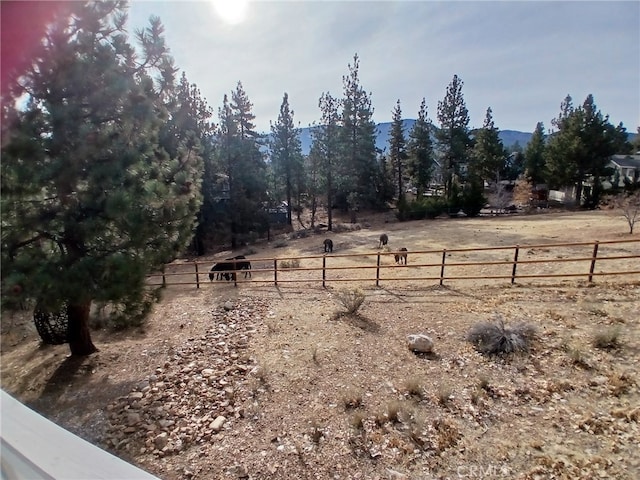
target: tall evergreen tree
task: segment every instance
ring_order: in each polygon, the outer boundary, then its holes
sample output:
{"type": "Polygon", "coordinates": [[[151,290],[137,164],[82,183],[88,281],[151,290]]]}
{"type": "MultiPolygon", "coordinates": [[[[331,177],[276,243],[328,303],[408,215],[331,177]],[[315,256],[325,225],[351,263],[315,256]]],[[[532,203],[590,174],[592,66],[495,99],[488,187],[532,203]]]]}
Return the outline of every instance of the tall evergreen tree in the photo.
{"type": "Polygon", "coordinates": [[[73,3],[73,16],[59,17],[48,30],[30,69],[11,88],[9,101],[3,103],[2,146],[2,284],[19,286],[24,295],[53,311],[66,307],[68,322],[67,338],[72,355],[88,355],[95,351],[88,325],[91,301],[135,303],[143,296],[146,274],[175,257],[190,241],[199,204],[198,190],[202,171],[202,157],[186,135],[166,133],[165,142],[176,146],[172,156],[160,144],[160,136],[169,115],[161,97],[172,88],[175,70],[162,36],[163,29],[159,19],[152,17],[149,28],[136,32],[142,54],[137,57],[125,34],[125,2],[73,3]],[[17,98],[28,98],[26,105],[15,107],[17,98]],[[158,84],[150,76],[158,73],[158,84]]]}
{"type": "Polygon", "coordinates": [[[542,122],[538,122],[525,151],[525,174],[527,179],[534,187],[539,184],[544,183],[545,179],[545,139],[544,126],[542,122]]]}
{"type": "Polygon", "coordinates": [[[545,179],[551,188],[558,188],[575,184],[577,180],[575,176],[577,157],[581,156],[579,151],[581,147],[577,141],[581,127],[581,113],[574,108],[572,97],[568,94],[561,103],[559,116],[550,121],[554,129],[550,134],[544,151],[545,179]]]}
{"type": "Polygon", "coordinates": [[[302,179],[303,159],[298,129],[295,128],[293,117],[295,113],[290,108],[287,94],[285,92],[277,122],[271,126],[272,138],[270,143],[271,155],[271,160],[276,177],[283,184],[287,203],[287,224],[292,225],[292,196],[296,193],[301,191],[300,184],[302,179]]]}
{"type": "Polygon", "coordinates": [[[615,132],[613,133],[614,139],[614,149],[617,154],[630,155],[635,153],[633,144],[630,140],[628,133],[622,122],[620,122],[615,128],[615,132]]]}
{"type": "Polygon", "coordinates": [[[255,130],[255,123],[254,125],[255,116],[252,111],[253,106],[244,90],[242,83],[238,81],[236,88],[232,93],[230,106],[234,114],[238,132],[241,139],[254,139],[259,137],[259,135],[255,130]]]}
{"type": "Polygon", "coordinates": [[[379,207],[379,198],[376,191],[376,178],[379,173],[378,166],[376,162],[376,126],[372,119],[373,109],[369,94],[360,86],[359,71],[359,59],[357,53],[354,57],[353,64],[349,64],[349,75],[343,77],[344,97],[342,101],[342,107],[341,150],[343,181],[341,186],[342,194],[347,198],[351,192],[351,198],[358,198],[358,204],[364,207],[379,207]]]}
{"type": "Polygon", "coordinates": [[[406,162],[408,157],[405,134],[404,130],[400,100],[399,99],[392,113],[392,122],[389,140],[389,155],[397,183],[396,182],[398,202],[403,200],[404,194],[403,178],[405,174],[406,162]]]}
{"type": "Polygon", "coordinates": [[[455,74],[447,88],[445,98],[438,102],[438,118],[440,125],[437,135],[442,161],[443,176],[445,183],[445,193],[449,200],[454,193],[452,188],[454,177],[462,178],[469,159],[471,144],[468,125],[469,121],[469,116],[462,91],[463,81],[455,74]]]}
{"type": "Polygon", "coordinates": [[[396,170],[394,169],[393,162],[390,161],[388,155],[383,154],[379,154],[378,159],[378,174],[375,180],[376,182],[375,188],[379,199],[379,204],[384,205],[390,203],[396,198],[399,200],[399,203],[406,203],[403,195],[397,198],[396,193],[397,185],[395,180],[397,179],[396,170]]]}
{"type": "Polygon", "coordinates": [[[325,191],[323,187],[322,176],[322,159],[315,145],[312,143],[309,154],[304,159],[304,164],[303,169],[305,173],[306,185],[306,192],[308,195],[308,205],[310,213],[310,228],[314,229],[318,211],[320,204],[320,198],[325,191]]]}
{"type": "Polygon", "coordinates": [[[636,131],[636,135],[634,139],[631,143],[631,148],[629,149],[629,153],[632,154],[639,154],[640,152],[640,126],[638,126],[636,131]]]}
{"type": "Polygon", "coordinates": [[[477,131],[473,148],[472,163],[470,167],[474,174],[478,176],[483,180],[497,182],[499,181],[504,170],[507,154],[503,144],[499,137],[499,130],[495,125],[493,120],[491,107],[489,107],[486,112],[485,119],[482,128],[477,131]]]}
{"type": "Polygon", "coordinates": [[[433,143],[431,135],[432,127],[431,121],[428,119],[426,101],[423,97],[418,114],[418,117],[411,130],[409,135],[408,152],[409,156],[408,168],[413,183],[416,188],[418,198],[421,198],[431,182],[433,176],[434,162],[434,154],[433,143]]]}
{"type": "MultiPolygon", "coordinates": [[[[552,125],[556,130],[561,130],[572,114],[574,113],[575,109],[573,105],[573,101],[572,96],[568,94],[561,103],[560,108],[559,116],[551,120],[552,125]]],[[[553,131],[550,133],[554,133],[553,131]]]]}
{"type": "Polygon", "coordinates": [[[220,225],[229,233],[232,249],[237,248],[249,232],[266,231],[267,215],[264,208],[267,198],[266,166],[260,148],[260,135],[256,132],[253,122],[255,118],[252,112],[252,105],[242,87],[240,81],[232,95],[232,102],[224,95],[223,105],[219,110],[219,126],[217,134],[218,141],[216,151],[217,161],[225,178],[219,185],[218,195],[227,224],[220,225]]]}
{"type": "Polygon", "coordinates": [[[332,230],[333,222],[332,209],[333,209],[335,189],[335,179],[339,174],[337,167],[337,161],[340,151],[339,140],[340,142],[340,116],[338,109],[340,104],[339,100],[333,97],[328,92],[322,94],[319,100],[319,106],[321,113],[320,124],[316,126],[312,129],[312,154],[319,162],[320,174],[324,181],[326,196],[326,204],[328,219],[328,231],[332,230]]]}
{"type": "MultiPolygon", "coordinates": [[[[200,155],[204,163],[203,186],[189,184],[186,188],[192,188],[202,192],[206,192],[204,180],[212,176],[213,136],[215,126],[211,123],[212,112],[206,101],[202,98],[199,88],[194,84],[190,84],[184,72],[176,89],[171,89],[166,92],[168,110],[169,116],[160,133],[160,143],[165,148],[172,158],[188,158],[194,155],[200,155]]],[[[198,214],[198,223],[193,245],[194,250],[200,255],[205,253],[205,242],[208,226],[212,224],[214,220],[209,195],[202,195],[202,205],[198,214]]]]}
{"type": "MultiPolygon", "coordinates": [[[[602,180],[610,176],[611,172],[608,166],[611,156],[619,152],[623,145],[627,144],[626,130],[621,123],[616,128],[609,121],[609,115],[604,115],[598,110],[594,100],[593,95],[589,94],[583,103],[582,108],[584,113],[583,120],[584,124],[580,136],[580,140],[583,145],[584,156],[579,161],[579,176],[577,190],[581,190],[584,181],[588,179],[592,185],[586,197],[585,207],[594,208],[599,204],[602,191],[602,180]]],[[[581,198],[582,192],[576,191],[576,199],[581,198]]]]}
{"type": "Polygon", "coordinates": [[[599,200],[601,178],[608,176],[607,164],[610,158],[626,141],[626,132],[623,126],[614,127],[609,121],[609,117],[604,115],[597,109],[592,95],[588,95],[582,106],[573,109],[569,95],[561,106],[561,113],[553,124],[559,129],[551,137],[547,145],[546,154],[547,175],[550,183],[561,186],[575,186],[575,203],[581,206],[585,181],[589,179],[593,186],[586,200],[586,206],[595,207],[599,200]]]}

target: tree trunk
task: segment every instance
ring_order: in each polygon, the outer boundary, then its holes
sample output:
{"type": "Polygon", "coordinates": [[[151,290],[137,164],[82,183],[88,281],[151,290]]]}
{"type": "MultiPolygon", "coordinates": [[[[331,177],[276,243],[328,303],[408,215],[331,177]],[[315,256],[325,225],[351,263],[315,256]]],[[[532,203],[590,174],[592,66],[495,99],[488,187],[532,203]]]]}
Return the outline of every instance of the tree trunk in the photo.
{"type": "Polygon", "coordinates": [[[84,356],[89,355],[97,351],[97,349],[92,342],[89,327],[89,317],[91,302],[86,300],[86,302],[68,305],[68,338],[70,349],[72,355],[84,356]]]}
{"type": "Polygon", "coordinates": [[[576,185],[575,198],[575,202],[577,207],[581,207],[582,205],[582,199],[583,185],[581,180],[579,181],[578,181],[576,185]]]}
{"type": "Polygon", "coordinates": [[[287,191],[286,195],[287,199],[287,219],[288,225],[292,226],[292,215],[291,194],[291,190],[289,184],[287,184],[287,191]]]}

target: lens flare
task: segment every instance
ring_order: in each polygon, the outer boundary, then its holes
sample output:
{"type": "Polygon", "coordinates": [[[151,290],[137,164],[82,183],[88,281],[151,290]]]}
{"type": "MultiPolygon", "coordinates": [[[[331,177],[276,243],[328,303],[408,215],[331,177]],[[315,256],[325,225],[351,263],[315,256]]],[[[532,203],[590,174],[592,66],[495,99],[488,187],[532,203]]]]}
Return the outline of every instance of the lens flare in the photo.
{"type": "Polygon", "coordinates": [[[237,25],[243,22],[247,16],[248,6],[248,0],[212,0],[213,6],[217,15],[226,23],[230,25],[237,25]]]}

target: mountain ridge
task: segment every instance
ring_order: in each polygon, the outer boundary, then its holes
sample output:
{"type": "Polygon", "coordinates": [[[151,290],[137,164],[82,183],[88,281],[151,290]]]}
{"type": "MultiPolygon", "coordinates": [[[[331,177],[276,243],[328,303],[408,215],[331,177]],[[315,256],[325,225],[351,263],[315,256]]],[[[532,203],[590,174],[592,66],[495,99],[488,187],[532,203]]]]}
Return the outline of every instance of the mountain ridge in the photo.
{"type": "MultiPolygon", "coordinates": [[[[510,149],[517,143],[524,150],[534,133],[508,129],[500,130],[498,135],[505,148],[510,149]]],[[[392,122],[376,123],[377,136],[376,137],[376,147],[379,151],[384,152],[388,151],[389,134],[392,126],[392,122]]],[[[298,128],[303,155],[308,155],[312,144],[312,139],[311,132],[314,127],[298,128]]],[[[416,120],[412,119],[404,119],[403,122],[405,138],[408,142],[409,137],[409,133],[416,120]]],[[[633,141],[637,134],[636,133],[628,132],[629,141],[633,141]]],[[[271,134],[266,135],[269,139],[271,134]]]]}
{"type": "MultiPolygon", "coordinates": [[[[518,143],[524,150],[532,135],[532,133],[513,130],[501,130],[498,135],[507,149],[518,143]]],[[[384,151],[388,150],[389,133],[391,129],[392,122],[384,122],[376,124],[377,135],[376,138],[376,146],[380,151],[384,151]]],[[[302,149],[302,153],[308,156],[312,142],[311,130],[315,127],[298,128],[302,149]]],[[[416,120],[412,119],[403,119],[403,125],[406,139],[408,140],[410,131],[416,120]]]]}

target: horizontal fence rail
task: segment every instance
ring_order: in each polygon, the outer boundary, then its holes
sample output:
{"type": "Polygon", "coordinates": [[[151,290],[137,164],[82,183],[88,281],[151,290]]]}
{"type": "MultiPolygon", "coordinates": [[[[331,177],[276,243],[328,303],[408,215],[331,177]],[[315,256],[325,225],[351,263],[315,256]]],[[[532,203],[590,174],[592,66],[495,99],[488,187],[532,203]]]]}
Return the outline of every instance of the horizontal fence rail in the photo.
{"type": "MultiPolygon", "coordinates": [[[[357,282],[374,283],[379,287],[381,282],[400,281],[424,281],[437,282],[443,286],[445,281],[478,280],[508,280],[512,284],[525,279],[584,278],[591,282],[597,277],[628,276],[640,278],[640,239],[586,242],[424,250],[404,252],[408,255],[408,264],[396,264],[394,256],[400,252],[380,251],[368,253],[330,254],[303,256],[290,256],[274,258],[255,258],[224,260],[219,261],[235,266],[226,271],[217,271],[212,274],[221,274],[236,286],[241,283],[257,283],[268,284],[321,282],[323,288],[327,283],[340,282],[357,282]],[[251,261],[252,269],[237,269],[238,263],[251,261]],[[336,259],[354,260],[346,264],[337,264],[336,259]]],[[[148,276],[149,286],[194,285],[199,288],[203,285],[214,284],[220,280],[209,281],[210,270],[215,260],[166,264],[162,271],[148,276]]]]}

